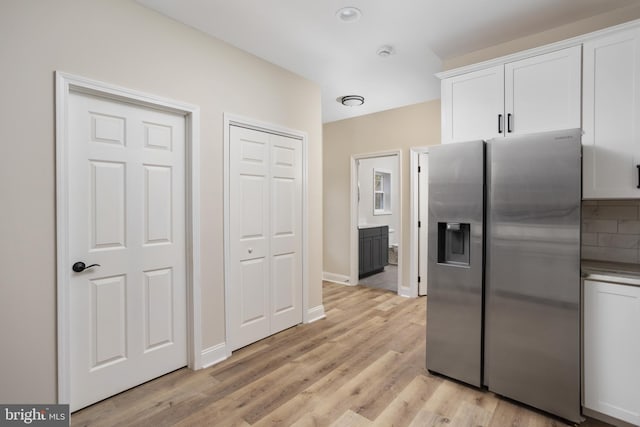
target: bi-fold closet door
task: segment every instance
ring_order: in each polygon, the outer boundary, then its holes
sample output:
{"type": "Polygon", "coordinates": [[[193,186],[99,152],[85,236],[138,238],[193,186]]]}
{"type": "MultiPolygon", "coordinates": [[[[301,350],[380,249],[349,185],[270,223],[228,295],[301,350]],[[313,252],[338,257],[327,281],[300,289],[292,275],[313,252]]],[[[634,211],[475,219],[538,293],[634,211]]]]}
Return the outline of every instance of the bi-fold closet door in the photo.
{"type": "Polygon", "coordinates": [[[227,345],[234,350],[295,325],[302,322],[302,145],[299,139],[232,125],[230,129],[230,187],[229,236],[230,268],[228,292],[228,311],[229,333],[227,345]]]}

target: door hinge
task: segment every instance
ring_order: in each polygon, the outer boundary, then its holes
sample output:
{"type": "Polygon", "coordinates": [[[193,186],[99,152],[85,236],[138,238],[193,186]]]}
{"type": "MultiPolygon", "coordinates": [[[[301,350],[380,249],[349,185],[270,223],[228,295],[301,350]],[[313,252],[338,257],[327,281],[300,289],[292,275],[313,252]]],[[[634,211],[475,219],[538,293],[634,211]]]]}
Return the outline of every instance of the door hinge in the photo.
{"type": "Polygon", "coordinates": [[[421,171],[421,166],[418,166],[418,173],[422,172],[421,171]]]}
{"type": "Polygon", "coordinates": [[[418,228],[422,227],[421,226],[421,221],[418,221],[418,228]]]}
{"type": "Polygon", "coordinates": [[[418,280],[417,280],[419,284],[421,282],[421,278],[422,277],[418,276],[418,280]]]}

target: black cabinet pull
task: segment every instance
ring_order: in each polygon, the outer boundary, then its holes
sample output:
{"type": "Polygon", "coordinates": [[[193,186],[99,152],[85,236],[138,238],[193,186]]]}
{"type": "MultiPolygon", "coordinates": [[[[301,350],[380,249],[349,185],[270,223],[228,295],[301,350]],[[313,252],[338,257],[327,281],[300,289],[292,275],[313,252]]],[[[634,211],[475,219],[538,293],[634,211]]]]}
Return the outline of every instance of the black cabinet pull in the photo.
{"type": "Polygon", "coordinates": [[[639,188],[640,190],[640,163],[638,166],[637,164],[638,174],[638,183],[637,188],[639,188]]]}
{"type": "Polygon", "coordinates": [[[502,122],[503,116],[502,114],[498,114],[498,133],[501,134],[503,133],[503,129],[502,122]]]}
{"type": "Polygon", "coordinates": [[[509,113],[507,115],[507,132],[510,133],[512,132],[512,115],[513,114],[509,113]]]}

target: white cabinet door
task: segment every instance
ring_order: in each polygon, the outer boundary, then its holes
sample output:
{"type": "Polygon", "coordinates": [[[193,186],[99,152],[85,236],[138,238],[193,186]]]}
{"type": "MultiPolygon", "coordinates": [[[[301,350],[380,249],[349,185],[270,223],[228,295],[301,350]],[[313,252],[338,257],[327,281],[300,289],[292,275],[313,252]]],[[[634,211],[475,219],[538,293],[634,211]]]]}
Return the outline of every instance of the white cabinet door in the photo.
{"type": "Polygon", "coordinates": [[[583,135],[583,197],[599,199],[606,198],[639,198],[637,165],[640,161],[640,30],[630,30],[594,40],[584,44],[583,135]]]}
{"type": "Polygon", "coordinates": [[[581,104],[581,45],[505,64],[505,104],[507,135],[524,134],[564,129],[580,128],[581,104]]]}
{"type": "Polygon", "coordinates": [[[501,130],[505,128],[498,122],[503,120],[504,90],[504,75],[503,66],[498,66],[445,79],[441,82],[442,104],[442,143],[461,142],[482,139],[489,139],[500,135],[501,130]]]}
{"type": "Polygon", "coordinates": [[[540,132],[581,127],[581,46],[573,47],[445,79],[441,83],[442,107],[442,142],[447,143],[492,138],[502,136],[540,132]]]}
{"type": "Polygon", "coordinates": [[[640,355],[640,287],[585,280],[584,287],[584,407],[636,425],[640,424],[640,355]]]}

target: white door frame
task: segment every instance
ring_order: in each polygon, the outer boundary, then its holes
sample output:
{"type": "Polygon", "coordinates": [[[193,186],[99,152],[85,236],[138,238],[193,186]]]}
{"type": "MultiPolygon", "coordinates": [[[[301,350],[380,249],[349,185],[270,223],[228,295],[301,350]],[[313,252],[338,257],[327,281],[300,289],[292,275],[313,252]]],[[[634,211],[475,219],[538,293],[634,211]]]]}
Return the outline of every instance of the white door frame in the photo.
{"type": "MultiPolygon", "coordinates": [[[[429,147],[412,147],[410,150],[410,256],[409,267],[411,272],[410,281],[410,291],[412,296],[418,297],[418,278],[419,268],[418,264],[419,260],[418,256],[419,230],[418,226],[419,210],[419,179],[418,175],[419,155],[423,153],[429,153],[429,147]]],[[[421,279],[426,280],[426,277],[421,279]]]]}
{"type": "MultiPolygon", "coordinates": [[[[301,140],[302,150],[302,250],[302,323],[308,323],[318,319],[318,315],[313,315],[309,312],[308,289],[309,278],[308,259],[309,250],[308,237],[308,136],[306,132],[291,129],[270,123],[263,122],[238,115],[228,113],[224,113],[224,209],[224,273],[225,303],[225,329],[226,343],[228,343],[231,332],[229,311],[231,306],[229,300],[231,283],[230,228],[230,142],[230,129],[232,125],[301,140]]],[[[232,352],[230,345],[225,345],[226,357],[230,356],[232,352]]]]}
{"type": "Polygon", "coordinates": [[[187,322],[187,338],[188,368],[195,370],[201,368],[201,309],[200,268],[200,163],[199,146],[200,112],[198,106],[187,104],[63,72],[56,71],[56,226],[57,266],[57,338],[58,372],[58,403],[70,404],[70,307],[69,276],[70,266],[68,232],[69,234],[69,166],[68,162],[69,152],[68,107],[70,92],[83,93],[109,99],[185,115],[186,145],[185,151],[186,213],[186,222],[187,322]]]}
{"type": "Polygon", "coordinates": [[[350,274],[349,285],[357,285],[359,280],[359,265],[358,224],[359,220],[358,215],[358,168],[357,164],[359,160],[381,157],[397,156],[398,160],[398,182],[399,193],[397,196],[399,199],[398,241],[398,282],[397,293],[401,296],[410,296],[410,290],[403,286],[403,277],[402,272],[405,261],[403,255],[403,236],[402,210],[403,198],[402,199],[403,187],[402,178],[403,174],[402,165],[402,150],[390,150],[388,151],[351,155],[351,165],[350,218],[350,274]]]}

